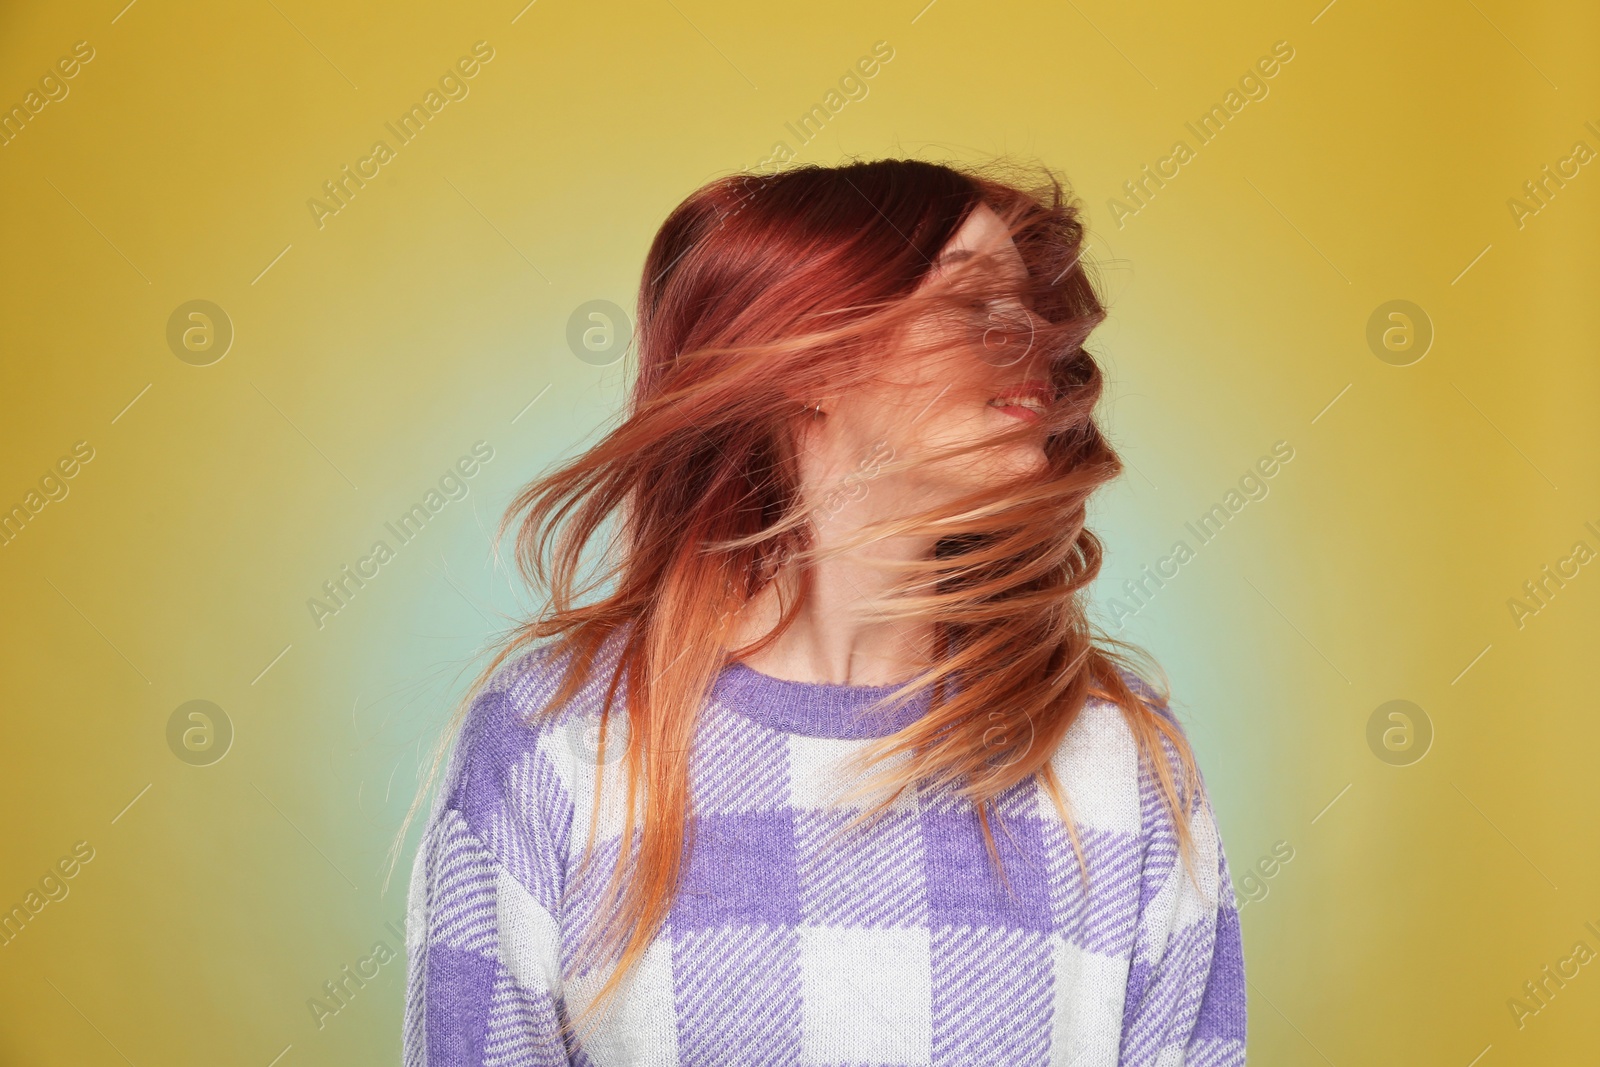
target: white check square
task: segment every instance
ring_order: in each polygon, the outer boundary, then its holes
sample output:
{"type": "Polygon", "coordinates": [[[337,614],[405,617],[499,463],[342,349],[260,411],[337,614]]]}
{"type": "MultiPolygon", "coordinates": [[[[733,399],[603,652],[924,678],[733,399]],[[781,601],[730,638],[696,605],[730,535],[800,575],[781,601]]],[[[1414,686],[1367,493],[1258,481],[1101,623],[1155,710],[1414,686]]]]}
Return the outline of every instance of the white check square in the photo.
{"type": "Polygon", "coordinates": [[[880,929],[833,927],[800,927],[799,931],[802,999],[802,1063],[819,1066],[860,1063],[931,1064],[931,1012],[932,994],[930,938],[927,929],[880,929]]]}

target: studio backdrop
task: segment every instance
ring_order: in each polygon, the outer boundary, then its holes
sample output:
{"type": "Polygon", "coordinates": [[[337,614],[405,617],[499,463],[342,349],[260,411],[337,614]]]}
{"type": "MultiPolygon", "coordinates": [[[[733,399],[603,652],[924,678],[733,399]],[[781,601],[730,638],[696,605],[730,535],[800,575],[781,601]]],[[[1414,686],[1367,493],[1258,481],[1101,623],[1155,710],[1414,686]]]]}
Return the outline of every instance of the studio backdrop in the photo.
{"type": "Polygon", "coordinates": [[[537,609],[491,537],[518,486],[596,441],[624,406],[638,274],[655,227],[688,192],[719,174],[893,156],[977,164],[1000,158],[1053,167],[1081,199],[1110,316],[1088,343],[1109,377],[1100,417],[1128,469],[1090,509],[1109,554],[1094,588],[1096,621],[1163,662],[1213,796],[1242,913],[1253,1064],[1531,1067],[1592,1062],[1600,1035],[1600,868],[1594,663],[1600,628],[1600,162],[1600,13],[1590,4],[1457,0],[1215,5],[932,1],[755,5],[699,0],[371,3],[14,2],[0,10],[0,699],[4,708],[0,885],[0,1064],[293,1066],[397,1063],[405,979],[405,888],[420,823],[389,858],[430,746],[496,633],[537,609]]]}

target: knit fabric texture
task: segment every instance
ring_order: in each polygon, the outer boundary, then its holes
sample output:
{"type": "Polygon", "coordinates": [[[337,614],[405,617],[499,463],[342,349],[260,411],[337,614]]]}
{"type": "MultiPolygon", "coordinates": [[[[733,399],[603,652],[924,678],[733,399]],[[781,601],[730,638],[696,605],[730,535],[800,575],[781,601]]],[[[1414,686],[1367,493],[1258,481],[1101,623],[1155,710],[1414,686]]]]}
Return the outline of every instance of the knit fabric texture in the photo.
{"type": "Polygon", "coordinates": [[[897,687],[805,683],[774,678],[736,661],[722,669],[701,712],[689,761],[694,831],[669,919],[617,997],[576,1036],[561,1037],[559,1023],[590,1003],[609,972],[575,953],[620,850],[625,804],[620,701],[599,752],[598,714],[607,672],[602,668],[565,707],[545,712],[563,666],[541,647],[504,667],[471,705],[416,855],[407,908],[408,972],[402,1049],[407,1067],[685,1065],[1006,1065],[1010,1067],[1207,1067],[1244,1064],[1246,995],[1239,918],[1213,812],[1202,803],[1191,820],[1198,878],[1181,863],[1174,826],[1117,706],[1091,698],[1051,759],[1081,838],[1088,883],[1049,795],[1032,777],[998,798],[990,821],[1007,883],[997,878],[973,805],[947,790],[907,790],[881,819],[844,835],[841,828],[871,797],[841,806],[837,796],[851,781],[839,764],[871,739],[894,732],[928,711],[927,693],[869,716],[865,708],[897,687]],[[595,861],[575,878],[594,812],[597,776],[601,779],[595,861]]]}

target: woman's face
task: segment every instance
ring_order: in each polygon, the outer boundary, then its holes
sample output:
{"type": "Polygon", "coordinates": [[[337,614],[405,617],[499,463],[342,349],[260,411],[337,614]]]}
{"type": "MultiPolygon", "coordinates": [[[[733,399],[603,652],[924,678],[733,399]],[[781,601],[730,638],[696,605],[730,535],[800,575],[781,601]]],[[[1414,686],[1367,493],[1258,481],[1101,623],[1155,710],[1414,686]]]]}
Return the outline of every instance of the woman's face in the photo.
{"type": "MultiPolygon", "coordinates": [[[[1038,417],[1020,402],[1000,407],[1007,391],[1039,390],[1041,401],[1050,394],[1042,353],[1029,344],[1029,323],[1040,321],[1014,297],[997,304],[970,308],[972,320],[962,332],[930,319],[910,328],[907,350],[886,361],[882,381],[844,396],[823,399],[824,418],[813,422],[807,446],[821,496],[829,497],[831,486],[847,483],[855,500],[875,492],[886,507],[897,506],[884,496],[908,494],[915,498],[901,503],[919,508],[933,503],[932,497],[952,498],[1000,479],[1012,479],[1037,471],[1046,464],[1043,429],[1024,439],[954,457],[916,462],[933,451],[982,441],[1038,423],[1038,417]],[[911,464],[880,485],[860,486],[878,465],[891,460],[911,464]]],[[[1026,266],[1000,217],[986,204],[980,204],[946,244],[921,288],[947,286],[950,267],[975,254],[992,253],[993,264],[984,268],[1025,280],[1026,266]]]]}

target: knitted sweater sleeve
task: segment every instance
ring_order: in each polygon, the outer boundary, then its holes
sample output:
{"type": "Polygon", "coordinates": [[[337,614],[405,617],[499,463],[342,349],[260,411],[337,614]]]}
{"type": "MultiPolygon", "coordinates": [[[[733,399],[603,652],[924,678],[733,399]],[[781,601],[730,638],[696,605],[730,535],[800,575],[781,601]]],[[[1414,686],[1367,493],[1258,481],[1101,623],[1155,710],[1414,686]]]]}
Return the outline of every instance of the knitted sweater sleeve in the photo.
{"type": "Polygon", "coordinates": [[[1239,1067],[1245,1063],[1246,999],[1241,930],[1226,859],[1210,801],[1201,800],[1188,823],[1195,849],[1193,877],[1182,861],[1172,820],[1155,790],[1154,777],[1146,768],[1141,773],[1141,801],[1145,849],[1134,948],[1128,976],[1119,1067],[1178,1067],[1184,1065],[1239,1067]]]}
{"type": "Polygon", "coordinates": [[[419,845],[411,877],[407,920],[408,970],[402,1057],[406,1067],[475,1067],[490,1061],[529,1067],[564,1067],[572,1062],[559,1028],[564,1016],[560,960],[558,835],[550,830],[550,762],[534,742],[538,734],[519,720],[512,699],[505,691],[485,693],[473,703],[451,758],[450,768],[419,845]]]}

